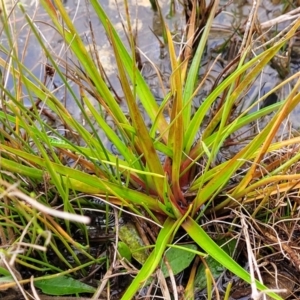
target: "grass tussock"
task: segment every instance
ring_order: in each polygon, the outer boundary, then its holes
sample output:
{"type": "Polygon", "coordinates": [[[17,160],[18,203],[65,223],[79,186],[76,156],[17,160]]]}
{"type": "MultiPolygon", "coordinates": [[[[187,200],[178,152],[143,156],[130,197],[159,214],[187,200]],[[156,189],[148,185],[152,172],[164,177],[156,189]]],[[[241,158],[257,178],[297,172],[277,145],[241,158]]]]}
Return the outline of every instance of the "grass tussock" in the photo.
{"type": "MultiPolygon", "coordinates": [[[[140,51],[129,4],[125,1],[119,7],[127,40],[123,42],[99,1],[93,0],[86,6],[90,43],[86,42],[76,27],[76,17],[67,11],[61,1],[42,1],[35,14],[29,14],[22,4],[1,11],[2,36],[6,41],[0,47],[1,84],[0,175],[0,202],[1,273],[0,295],[7,298],[11,288],[25,298],[43,299],[44,295],[81,295],[89,298],[130,299],[149,296],[179,299],[228,299],[239,290],[232,274],[251,285],[249,293],[256,299],[265,295],[273,299],[287,297],[280,289],[296,293],[297,282],[292,288],[279,279],[279,284],[272,285],[274,273],[293,282],[299,265],[298,253],[294,246],[298,237],[299,136],[287,121],[300,102],[298,73],[289,72],[289,57],[281,64],[280,56],[296,36],[300,22],[296,17],[285,30],[265,32],[267,25],[257,26],[257,6],[252,5],[247,23],[236,30],[241,38],[237,51],[233,52],[207,95],[196,104],[214,68],[220,61],[221,54],[211,61],[206,72],[202,73],[208,41],[214,29],[214,18],[223,11],[217,1],[185,2],[183,9],[187,24],[179,48],[156,2],[152,6],[162,25],[160,46],[167,50],[171,71],[167,85],[156,65],[157,77],[164,98],[156,99],[147,79],[142,75],[143,55],[140,51]],[[277,86],[247,105],[244,100],[258,78],[270,64],[274,66],[282,80],[277,86]],[[113,85],[96,40],[99,21],[114,55],[114,73],[119,82],[113,85]],[[27,66],[25,57],[31,43],[35,43],[42,53],[39,72],[27,66]],[[20,46],[18,16],[25,18],[27,31],[25,45],[20,46]],[[58,36],[62,46],[57,52],[44,33],[48,30],[58,36]],[[289,274],[282,272],[282,258],[289,262],[289,274]],[[284,98],[278,98],[278,90],[290,87],[284,98]],[[41,22],[37,16],[41,9],[46,21],[41,22]],[[177,274],[184,274],[180,282],[177,274]]],[[[174,3],[170,3],[170,16],[176,13],[174,3]]]]}

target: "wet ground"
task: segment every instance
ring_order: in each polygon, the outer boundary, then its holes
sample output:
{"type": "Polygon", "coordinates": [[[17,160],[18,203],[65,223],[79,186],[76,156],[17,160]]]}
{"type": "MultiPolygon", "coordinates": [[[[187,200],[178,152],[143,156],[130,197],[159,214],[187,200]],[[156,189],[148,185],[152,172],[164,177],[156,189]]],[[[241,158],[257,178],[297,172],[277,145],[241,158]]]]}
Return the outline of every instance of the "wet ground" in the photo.
{"type": "MultiPolygon", "coordinates": [[[[214,83],[226,65],[231,61],[233,53],[237,50],[240,40],[239,29],[244,26],[250,11],[252,1],[236,0],[227,6],[227,1],[220,1],[220,5],[225,9],[216,17],[206,52],[207,56],[200,71],[200,75],[206,72],[220,51],[223,53],[221,59],[216,63],[199,95],[195,100],[195,108],[199,105],[210,91],[214,83]],[[226,42],[226,47],[222,48],[226,42]]],[[[149,0],[140,0],[137,6],[135,0],[131,0],[129,4],[133,26],[137,33],[137,43],[139,48],[143,66],[142,71],[158,100],[162,99],[166,93],[159,87],[155,70],[148,61],[156,65],[166,80],[166,88],[168,88],[168,77],[170,72],[167,49],[162,48],[150,28],[158,35],[161,31],[157,15],[152,11],[149,0]]],[[[65,5],[87,47],[92,44],[91,26],[95,34],[95,38],[100,59],[114,87],[118,90],[119,82],[116,76],[116,68],[113,54],[102,27],[86,1],[75,1],[65,0],[65,5]]],[[[16,25],[16,40],[20,54],[24,52],[24,60],[26,65],[39,78],[43,78],[43,67],[47,61],[36,40],[29,32],[28,26],[24,26],[24,17],[17,7],[11,18],[12,23],[16,25]]],[[[62,59],[72,59],[59,36],[48,26],[46,16],[39,4],[35,7],[35,1],[23,0],[24,6],[40,31],[43,38],[55,54],[62,59]]],[[[268,66],[257,80],[250,90],[244,96],[242,108],[243,109],[277,85],[284,79],[274,67],[268,66]]],[[[159,1],[163,13],[175,39],[179,42],[185,27],[184,19],[181,6],[177,3],[175,14],[170,18],[169,0],[159,1]]],[[[123,1],[112,1],[100,1],[107,13],[116,27],[123,40],[127,41],[122,25],[122,19],[124,20],[124,8],[123,1]]],[[[284,9],[284,4],[274,4],[270,1],[263,1],[258,10],[258,18],[261,23],[271,20],[280,15],[284,9]]],[[[59,97],[65,102],[71,112],[76,115],[76,107],[66,95],[62,84],[57,77],[51,84],[59,97]]],[[[295,128],[299,127],[298,114],[300,109],[296,109],[290,119],[295,128]]],[[[292,85],[276,92],[279,100],[284,99],[292,85]]],[[[291,74],[298,71],[299,65],[296,54],[290,69],[291,74]]],[[[287,22],[276,25],[276,31],[281,30],[287,26],[287,22]]],[[[5,46],[5,38],[2,34],[1,41],[5,46]]],[[[13,84],[8,80],[8,87],[13,84]]]]}

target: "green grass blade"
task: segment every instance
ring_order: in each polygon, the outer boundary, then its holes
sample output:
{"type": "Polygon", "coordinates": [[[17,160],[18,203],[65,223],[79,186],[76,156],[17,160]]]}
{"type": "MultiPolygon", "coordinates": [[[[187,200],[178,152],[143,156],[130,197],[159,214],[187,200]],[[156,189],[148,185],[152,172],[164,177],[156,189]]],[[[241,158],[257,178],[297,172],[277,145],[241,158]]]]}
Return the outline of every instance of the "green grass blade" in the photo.
{"type": "MultiPolygon", "coordinates": [[[[172,107],[171,116],[170,120],[171,126],[169,131],[169,135],[168,144],[169,148],[173,149],[173,154],[171,170],[166,170],[171,177],[172,185],[172,190],[174,197],[177,201],[184,201],[179,181],[180,179],[180,169],[182,160],[183,152],[183,143],[184,127],[182,106],[183,102],[182,96],[183,86],[182,69],[182,65],[177,60],[174,45],[172,41],[172,37],[170,31],[166,30],[168,41],[171,64],[173,72],[170,79],[171,83],[172,107]]],[[[179,205],[176,203],[172,203],[175,205],[180,209],[179,205]]]]}
{"type": "MultiPolygon", "coordinates": [[[[117,64],[121,83],[127,103],[134,128],[138,129],[136,132],[137,138],[135,142],[135,147],[140,148],[146,162],[146,167],[152,172],[158,174],[164,175],[161,163],[154,146],[152,138],[149,135],[149,131],[144,122],[140,111],[136,102],[135,96],[131,90],[129,81],[127,79],[125,72],[125,68],[123,60],[118,49],[116,41],[113,35],[111,35],[111,39],[113,46],[117,64]]],[[[156,178],[151,177],[147,178],[154,181],[155,187],[150,185],[149,189],[155,189],[161,200],[163,199],[163,186],[164,182],[163,178],[156,177],[156,178]]]]}
{"type": "MultiPolygon", "coordinates": [[[[225,267],[230,271],[245,281],[251,284],[251,278],[247,271],[243,268],[237,263],[220,247],[210,238],[207,234],[192,218],[188,217],[182,226],[193,240],[206,252],[213,258],[225,267]]],[[[262,291],[266,291],[266,294],[274,299],[279,300],[283,300],[282,298],[273,292],[267,291],[269,289],[258,281],[255,281],[257,288],[262,291]]]]}
{"type": "Polygon", "coordinates": [[[112,35],[117,49],[117,52],[121,54],[124,67],[132,82],[136,82],[136,88],[137,94],[142,102],[144,108],[153,123],[156,119],[158,127],[157,129],[161,132],[164,132],[163,139],[166,143],[167,137],[165,130],[168,126],[166,121],[161,114],[158,114],[159,108],[151,91],[143,78],[140,73],[136,68],[133,71],[133,67],[135,64],[132,60],[125,47],[111,23],[104,10],[100,4],[98,0],[91,0],[91,3],[100,20],[106,31],[107,35],[112,35]]]}
{"type": "MultiPolygon", "coordinates": [[[[119,105],[112,95],[107,85],[101,76],[96,66],[81,39],[66,11],[61,1],[54,1],[57,8],[63,20],[65,27],[62,26],[56,13],[57,12],[53,12],[51,4],[48,3],[48,1],[42,0],[41,3],[45,8],[48,14],[51,18],[58,31],[64,39],[66,41],[85,71],[88,76],[95,86],[98,92],[101,97],[110,108],[112,113],[116,119],[125,124],[128,122],[126,118],[119,105]]],[[[42,43],[41,46],[46,47],[42,43]]],[[[46,52],[47,54],[47,49],[44,49],[46,52]]],[[[29,23],[30,19],[27,18],[29,23]]],[[[34,30],[33,26],[31,30],[34,30]]]]}
{"type": "Polygon", "coordinates": [[[176,221],[172,220],[173,219],[168,218],[163,225],[163,227],[160,232],[157,238],[154,250],[153,250],[141,269],[129,287],[125,292],[121,299],[123,300],[132,299],[138,290],[146,281],[153,273],[159,264],[163,256],[163,254],[174,233],[174,231],[178,224],[180,220],[176,221]]]}
{"type": "MultiPolygon", "coordinates": [[[[216,8],[218,7],[219,1],[214,1],[214,4],[212,8],[205,27],[203,33],[201,33],[201,39],[192,60],[191,65],[189,68],[187,76],[183,93],[183,103],[184,109],[183,113],[184,127],[186,130],[191,119],[191,104],[193,99],[191,99],[194,93],[196,83],[199,77],[199,70],[201,61],[203,54],[208,38],[215,15],[216,8]]],[[[189,138],[185,137],[185,141],[196,138],[192,136],[189,138]]],[[[190,147],[184,150],[188,153],[190,152],[190,147]]]]}
{"type": "MultiPolygon", "coordinates": [[[[250,61],[245,64],[239,68],[234,72],[212,91],[208,97],[204,101],[195,114],[192,119],[186,132],[185,137],[184,145],[187,147],[185,148],[190,150],[195,141],[195,137],[207,113],[211,107],[214,102],[220,94],[240,76],[253,66],[255,63],[259,62],[256,68],[254,73],[250,74],[246,82],[239,86],[245,88],[250,81],[250,78],[253,79],[253,76],[256,76],[259,71],[265,66],[260,63],[260,60],[263,59],[265,64],[274,56],[286,41],[286,40],[276,45],[255,57],[250,61]]],[[[206,130],[203,136],[204,141],[213,131],[206,130]]],[[[215,128],[220,121],[220,119],[214,120],[215,124],[210,124],[210,128],[215,128]]],[[[237,91],[234,91],[233,97],[236,99],[238,95],[237,91]]],[[[201,147],[198,143],[195,147],[201,147]]],[[[241,91],[239,88],[239,94],[241,91]]],[[[222,116],[220,113],[220,118],[222,116]]]]}

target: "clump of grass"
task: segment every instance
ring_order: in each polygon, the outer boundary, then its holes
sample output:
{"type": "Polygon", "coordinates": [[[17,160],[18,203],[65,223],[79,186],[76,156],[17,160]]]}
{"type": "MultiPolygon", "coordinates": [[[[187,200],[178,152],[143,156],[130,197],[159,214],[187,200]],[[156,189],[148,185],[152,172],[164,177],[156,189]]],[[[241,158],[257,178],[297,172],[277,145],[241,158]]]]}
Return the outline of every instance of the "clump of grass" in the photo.
{"type": "MultiPolygon", "coordinates": [[[[51,23],[63,40],[75,63],[61,60],[50,51],[37,28],[34,20],[20,7],[32,32],[48,60],[45,70],[45,76],[58,76],[63,83],[66,92],[75,102],[84,122],[74,117],[43,80],[39,80],[23,63],[14,45],[13,32],[8,25],[3,27],[11,48],[0,47],[7,59],[0,58],[0,64],[6,75],[14,79],[14,92],[10,91],[3,80],[1,84],[2,102],[1,121],[3,125],[0,132],[1,174],[3,193],[7,193],[3,199],[4,224],[3,239],[13,235],[17,241],[26,227],[26,239],[33,245],[38,245],[37,237],[41,235],[48,241],[46,245],[60,260],[60,266],[53,265],[45,253],[40,252],[32,263],[32,246],[17,256],[17,262],[32,270],[39,264],[34,283],[48,278],[42,271],[62,275],[73,273],[78,278],[79,269],[85,277],[89,266],[111,262],[106,254],[94,257],[90,254],[86,245],[91,242],[88,238],[81,244],[72,238],[73,224],[66,217],[53,216],[49,211],[38,211],[31,201],[28,206],[19,201],[17,196],[9,191],[10,184],[18,180],[18,188],[28,197],[34,198],[37,203],[73,214],[85,214],[82,206],[87,205],[87,201],[81,200],[82,196],[96,196],[104,203],[141,218],[153,232],[149,255],[139,270],[126,266],[127,273],[137,273],[121,298],[130,300],[150,278],[160,264],[166,250],[176,242],[176,235],[181,229],[201,251],[191,250],[202,256],[207,254],[227,269],[274,299],[282,299],[277,294],[269,290],[242,267],[208,235],[200,221],[212,214],[223,214],[238,207],[239,211],[259,205],[252,213],[254,219],[274,195],[282,195],[297,186],[298,173],[288,173],[298,160],[298,152],[288,153],[283,162],[280,158],[268,160],[275,151],[296,145],[300,140],[297,136],[284,141],[273,142],[282,123],[299,102],[298,81],[285,100],[256,111],[249,108],[237,115],[233,114],[236,103],[264,68],[282,47],[295,33],[299,25],[298,20],[281,39],[275,40],[272,46],[252,58],[250,54],[252,32],[250,28],[242,46],[238,63],[229,76],[217,85],[194,113],[193,100],[204,84],[205,79],[199,80],[198,75],[212,23],[218,7],[218,1],[214,2],[207,13],[207,20],[194,53],[192,53],[193,39],[189,37],[181,52],[177,56],[170,31],[164,27],[171,65],[170,88],[159,106],[136,64],[136,44],[129,14],[125,13],[126,19],[125,25],[129,38],[129,51],[124,45],[99,2],[95,0],[90,1],[94,12],[104,28],[114,54],[123,95],[122,102],[128,113],[120,107],[120,97],[110,89],[100,58],[93,59],[61,2],[54,0],[56,8],[48,1],[41,1],[51,23]],[[264,129],[246,141],[239,151],[221,163],[217,159],[221,149],[231,142],[235,133],[241,131],[270,113],[272,117],[264,129]],[[205,127],[203,125],[219,96],[223,99],[205,127]],[[45,112],[60,126],[64,130],[58,130],[44,119],[45,112]],[[103,134],[116,149],[117,155],[107,148],[103,140],[103,134]],[[70,255],[74,261],[71,265],[65,255],[70,255]],[[107,124],[106,115],[112,120],[113,126],[107,124]],[[73,84],[77,85],[79,93],[75,93],[73,84]],[[151,124],[145,124],[144,113],[151,124]],[[30,107],[25,105],[24,98],[28,99],[30,107]],[[5,199],[11,194],[13,202],[5,199]],[[243,176],[238,176],[239,170],[243,170],[243,176]],[[234,177],[238,178],[236,183],[231,182],[234,177]],[[61,246],[67,251],[61,254],[61,246]]],[[[195,35],[196,10],[195,6],[190,13],[188,37],[195,35]]],[[[196,264],[185,291],[185,295],[193,294],[196,264]]],[[[108,282],[106,278],[93,296],[98,297],[108,282]]],[[[75,222],[76,226],[88,236],[86,226],[75,222]]],[[[207,287],[211,287],[212,281],[207,268],[207,287]]],[[[8,24],[9,15],[2,14],[3,24],[8,24]]],[[[107,276],[114,272],[112,263],[107,269],[107,276]]],[[[286,84],[293,78],[289,78],[280,85],[286,84]]]]}

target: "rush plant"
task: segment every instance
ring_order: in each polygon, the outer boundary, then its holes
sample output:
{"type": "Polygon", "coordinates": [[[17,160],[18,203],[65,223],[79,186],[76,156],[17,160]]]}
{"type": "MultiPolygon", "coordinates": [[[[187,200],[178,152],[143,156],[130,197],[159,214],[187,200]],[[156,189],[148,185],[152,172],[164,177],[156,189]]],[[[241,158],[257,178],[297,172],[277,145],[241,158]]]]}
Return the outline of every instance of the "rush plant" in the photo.
{"type": "MultiPolygon", "coordinates": [[[[98,0],[90,0],[94,12],[105,29],[115,57],[122,93],[122,109],[118,97],[109,86],[99,61],[92,56],[60,1],[55,1],[40,0],[51,22],[73,56],[72,60],[64,61],[51,53],[36,24],[20,5],[26,21],[48,60],[47,68],[57,74],[82,115],[82,121],[75,118],[50,89],[23,64],[11,41],[11,51],[2,46],[1,50],[12,62],[0,57],[0,65],[15,82],[15,92],[11,92],[2,81],[1,88],[3,110],[0,115],[3,126],[0,133],[1,172],[17,174],[35,185],[39,182],[46,184],[58,193],[65,211],[74,213],[75,209],[70,202],[70,194],[82,193],[100,198],[110,205],[116,206],[142,217],[146,217],[159,225],[159,231],[151,253],[125,292],[122,299],[131,299],[155,271],[161,261],[168,246],[173,243],[178,230],[183,230],[198,245],[202,252],[212,257],[230,271],[250,284],[255,279],[216,243],[201,226],[201,220],[207,213],[218,213],[225,208],[243,206],[246,198],[249,204],[266,194],[270,195],[288,190],[300,176],[283,174],[281,164],[264,173],[257,172],[257,168],[268,153],[299,142],[299,137],[275,143],[274,138],[282,122],[299,102],[299,80],[285,100],[259,110],[248,109],[232,117],[237,103],[263,69],[283,46],[294,34],[300,24],[296,22],[285,35],[271,46],[252,57],[251,42],[244,45],[237,65],[228,76],[213,89],[195,111],[193,102],[207,77],[199,78],[199,71],[214,17],[218,8],[218,1],[214,1],[198,45],[191,45],[196,21],[196,7],[192,10],[186,44],[177,56],[170,30],[164,28],[172,71],[169,81],[170,88],[159,105],[136,64],[136,44],[129,15],[125,13],[129,45],[124,45],[98,0]],[[247,140],[234,155],[221,162],[217,159],[220,150],[228,144],[234,134],[273,112],[271,120],[262,131],[247,140]],[[55,129],[42,118],[37,102],[60,122],[69,134],[55,129]],[[230,181],[240,169],[244,170],[244,177],[228,188],[230,181]],[[103,135],[116,149],[117,155],[103,143],[103,135]],[[23,101],[24,95],[32,103],[29,109],[23,101]],[[113,127],[106,122],[107,115],[111,118],[113,127]],[[65,161],[76,161],[76,167],[65,161]],[[208,118],[216,105],[213,116],[208,118]],[[74,84],[79,92],[75,93],[74,84]]],[[[282,299],[256,280],[256,287],[274,299],[282,299]]],[[[42,197],[43,204],[50,207],[49,197],[42,197]]],[[[7,36],[13,36],[8,25],[5,30],[7,36]]],[[[290,158],[286,162],[285,169],[294,163],[290,158]]],[[[36,212],[27,209],[27,216],[33,214],[37,218],[36,212]]],[[[2,22],[6,22],[9,16],[2,14],[2,22]]],[[[73,243],[72,239],[66,239],[67,243],[73,243]]],[[[28,186],[21,185],[28,192],[28,186]]]]}

